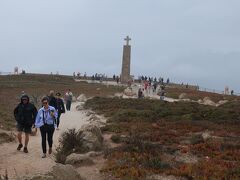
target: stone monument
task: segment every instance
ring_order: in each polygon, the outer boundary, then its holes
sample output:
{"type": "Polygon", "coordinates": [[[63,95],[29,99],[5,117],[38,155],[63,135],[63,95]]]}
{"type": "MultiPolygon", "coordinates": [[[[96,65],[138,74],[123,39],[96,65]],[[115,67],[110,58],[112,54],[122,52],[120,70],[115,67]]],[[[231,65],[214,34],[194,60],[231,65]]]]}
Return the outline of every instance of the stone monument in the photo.
{"type": "Polygon", "coordinates": [[[131,56],[131,46],[129,45],[129,41],[131,41],[131,40],[128,35],[124,40],[126,41],[126,45],[124,45],[123,50],[122,68],[121,77],[121,83],[128,83],[129,80],[131,80],[130,74],[130,70],[131,56]]]}

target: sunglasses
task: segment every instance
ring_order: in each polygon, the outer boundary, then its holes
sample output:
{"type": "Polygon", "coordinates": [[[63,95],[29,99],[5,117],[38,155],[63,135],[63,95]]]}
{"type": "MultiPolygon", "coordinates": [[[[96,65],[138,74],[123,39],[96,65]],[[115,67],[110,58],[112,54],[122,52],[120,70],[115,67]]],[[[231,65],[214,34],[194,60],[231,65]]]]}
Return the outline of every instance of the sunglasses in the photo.
{"type": "Polygon", "coordinates": [[[48,104],[48,102],[42,102],[43,106],[44,105],[48,104]]]}

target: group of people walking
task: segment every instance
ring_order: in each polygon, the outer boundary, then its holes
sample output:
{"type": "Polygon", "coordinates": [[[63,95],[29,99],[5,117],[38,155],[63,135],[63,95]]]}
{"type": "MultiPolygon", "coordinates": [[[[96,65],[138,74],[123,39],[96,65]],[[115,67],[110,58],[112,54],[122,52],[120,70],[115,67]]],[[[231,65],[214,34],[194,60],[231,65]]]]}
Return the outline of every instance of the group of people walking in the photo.
{"type": "MultiPolygon", "coordinates": [[[[21,99],[20,102],[14,110],[14,116],[17,123],[17,127],[18,135],[17,135],[19,143],[17,150],[19,151],[23,148],[24,153],[28,153],[28,148],[29,136],[32,132],[32,128],[35,127],[35,133],[37,132],[37,128],[39,128],[41,133],[42,141],[42,150],[43,154],[42,158],[46,158],[47,148],[47,141],[49,146],[48,153],[52,154],[53,136],[55,129],[59,130],[60,118],[62,113],[65,113],[65,108],[63,99],[61,97],[61,93],[56,93],[54,97],[54,92],[55,91],[51,90],[48,96],[43,97],[41,101],[42,106],[37,112],[37,108],[30,102],[29,96],[25,94],[25,93],[21,95],[21,99]],[[23,147],[22,135],[23,131],[25,134],[25,141],[23,147]]],[[[66,103],[66,110],[70,112],[72,99],[73,95],[70,89],[66,93],[64,98],[66,103]]]]}

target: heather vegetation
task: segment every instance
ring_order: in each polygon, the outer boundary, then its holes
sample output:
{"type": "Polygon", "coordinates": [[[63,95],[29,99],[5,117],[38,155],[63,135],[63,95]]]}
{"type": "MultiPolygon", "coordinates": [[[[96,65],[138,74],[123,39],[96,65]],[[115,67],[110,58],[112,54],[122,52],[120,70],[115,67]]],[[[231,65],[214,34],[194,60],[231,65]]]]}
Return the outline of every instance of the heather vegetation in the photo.
{"type": "Polygon", "coordinates": [[[157,174],[172,175],[188,179],[240,179],[240,131],[239,127],[240,123],[240,117],[239,100],[231,101],[219,107],[204,106],[197,103],[182,102],[170,103],[162,102],[155,100],[140,100],[96,97],[87,101],[85,107],[90,108],[100,114],[105,115],[108,119],[108,123],[102,130],[106,133],[113,133],[112,141],[122,145],[105,152],[107,163],[101,171],[111,173],[116,177],[123,179],[144,179],[148,176],[157,174]]]}

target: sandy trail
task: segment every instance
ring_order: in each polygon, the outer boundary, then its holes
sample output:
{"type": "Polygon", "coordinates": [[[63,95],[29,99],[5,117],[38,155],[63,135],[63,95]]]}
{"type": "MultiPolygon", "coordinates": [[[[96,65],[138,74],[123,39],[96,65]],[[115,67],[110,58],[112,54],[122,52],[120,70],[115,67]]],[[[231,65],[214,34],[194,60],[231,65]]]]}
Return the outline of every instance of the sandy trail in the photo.
{"type": "MultiPolygon", "coordinates": [[[[15,179],[17,176],[30,175],[38,173],[45,173],[51,170],[51,167],[55,165],[54,156],[49,154],[45,160],[41,158],[42,153],[41,144],[41,136],[39,130],[36,136],[30,136],[30,140],[28,148],[30,153],[26,154],[21,151],[16,150],[18,144],[17,142],[11,143],[7,143],[0,145],[0,174],[5,174],[6,169],[10,179],[15,179]]],[[[54,134],[54,142],[53,149],[58,146],[58,139],[63,132],[68,129],[74,128],[78,129],[84,124],[88,124],[87,120],[88,118],[83,111],[77,111],[75,107],[76,107],[77,103],[73,103],[72,108],[70,112],[69,111],[64,114],[62,114],[60,126],[60,130],[56,130],[54,134]]]]}

